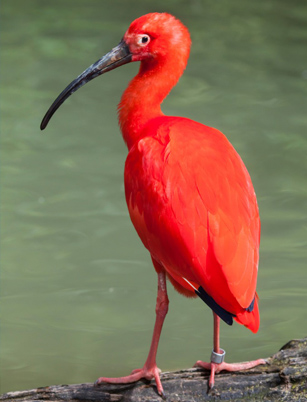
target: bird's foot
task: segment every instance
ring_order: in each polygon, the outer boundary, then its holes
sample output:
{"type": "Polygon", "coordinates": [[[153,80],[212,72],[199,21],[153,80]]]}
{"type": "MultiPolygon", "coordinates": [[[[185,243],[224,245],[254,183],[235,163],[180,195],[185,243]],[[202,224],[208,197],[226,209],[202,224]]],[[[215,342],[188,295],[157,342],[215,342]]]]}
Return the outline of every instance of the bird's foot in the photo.
{"type": "Polygon", "coordinates": [[[101,377],[96,380],[95,385],[99,385],[103,383],[118,384],[126,384],[136,382],[142,379],[150,380],[155,379],[156,384],[158,393],[163,399],[165,396],[161,382],[160,377],[161,370],[155,365],[154,365],[148,369],[145,365],[142,369],[136,369],[132,371],[130,375],[122,377],[114,378],[101,377]]]}
{"type": "Polygon", "coordinates": [[[215,373],[218,373],[224,370],[227,371],[231,372],[245,370],[252,368],[259,365],[266,364],[267,362],[263,359],[259,359],[253,361],[238,363],[227,363],[223,361],[223,362],[219,363],[211,362],[209,363],[201,361],[200,360],[195,363],[194,367],[201,367],[205,369],[210,371],[209,385],[209,389],[212,389],[214,386],[214,381],[215,373]]]}

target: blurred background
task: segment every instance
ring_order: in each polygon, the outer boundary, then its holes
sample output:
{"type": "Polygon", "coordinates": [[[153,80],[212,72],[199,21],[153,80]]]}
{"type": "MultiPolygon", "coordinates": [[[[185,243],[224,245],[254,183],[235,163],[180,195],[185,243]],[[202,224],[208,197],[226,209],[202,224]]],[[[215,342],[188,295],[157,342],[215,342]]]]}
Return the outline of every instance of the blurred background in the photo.
{"type": "MultiPolygon", "coordinates": [[[[86,68],[118,43],[132,20],[148,12],[165,11],[174,14],[189,28],[193,43],[189,64],[184,75],[163,105],[163,113],[189,117],[224,132],[240,154],[250,173],[257,193],[262,223],[262,233],[258,288],[260,298],[261,328],[256,336],[238,323],[231,327],[221,324],[221,345],[227,352],[228,362],[268,357],[289,340],[306,336],[307,188],[307,2],[302,0],[260,0],[256,2],[243,0],[141,0],[86,0],[2,0],[1,5],[1,205],[1,373],[1,392],[58,384],[94,381],[97,377],[127,375],[132,369],[143,366],[148,351],[155,317],[156,275],[147,252],[139,240],[130,222],[124,198],[123,171],[127,152],[117,124],[116,106],[125,87],[138,70],[137,62],[127,65],[89,83],[60,108],[44,133],[39,130],[40,120],[56,96],[86,68]]],[[[189,300],[179,295],[169,286],[170,308],[162,334],[157,361],[163,371],[191,367],[197,359],[209,360],[212,344],[212,312],[199,300],[189,300]]]]}

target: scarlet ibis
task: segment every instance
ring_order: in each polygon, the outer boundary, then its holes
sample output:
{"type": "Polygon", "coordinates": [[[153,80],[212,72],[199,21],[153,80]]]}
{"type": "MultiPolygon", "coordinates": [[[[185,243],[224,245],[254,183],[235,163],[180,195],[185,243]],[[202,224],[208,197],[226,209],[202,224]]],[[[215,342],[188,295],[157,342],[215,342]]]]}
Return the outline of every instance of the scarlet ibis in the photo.
{"type": "Polygon", "coordinates": [[[142,378],[155,379],[159,395],[164,395],[156,360],[156,356],[160,335],[169,304],[166,285],[167,277],[177,291],[188,297],[199,297],[212,309],[214,318],[214,345],[209,364],[199,361],[195,364],[211,371],[208,388],[214,387],[214,375],[222,370],[235,371],[246,369],[265,363],[263,359],[241,363],[228,364],[224,362],[225,351],[219,345],[220,318],[231,326],[234,319],[256,333],[259,327],[258,297],[256,291],[260,236],[260,221],[256,197],[250,176],[240,157],[228,140],[220,131],[186,118],[166,116],[161,112],[161,103],[181,76],[187,64],[191,42],[188,30],[178,19],[168,13],[150,13],[133,21],[119,44],[81,74],[61,93],[48,110],[41,124],[41,129],[45,128],[55,111],[72,93],[94,78],[129,62],[140,61],[140,69],[123,94],[118,107],[120,128],[128,149],[124,175],[126,199],[131,220],[141,240],[150,253],[158,278],[158,288],[156,308],[156,318],[150,350],[143,368],[135,370],[127,377],[113,378],[100,377],[95,383],[132,383],[142,378]]]}

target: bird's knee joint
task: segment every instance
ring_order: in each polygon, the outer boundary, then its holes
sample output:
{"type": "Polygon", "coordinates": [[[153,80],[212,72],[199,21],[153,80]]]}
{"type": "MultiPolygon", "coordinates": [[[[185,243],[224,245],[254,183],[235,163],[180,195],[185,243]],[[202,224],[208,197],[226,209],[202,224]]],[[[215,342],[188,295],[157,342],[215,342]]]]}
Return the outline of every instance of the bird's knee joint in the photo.
{"type": "Polygon", "coordinates": [[[156,314],[158,315],[165,316],[167,314],[168,310],[169,303],[168,299],[165,299],[157,303],[156,308],[156,314]]]}

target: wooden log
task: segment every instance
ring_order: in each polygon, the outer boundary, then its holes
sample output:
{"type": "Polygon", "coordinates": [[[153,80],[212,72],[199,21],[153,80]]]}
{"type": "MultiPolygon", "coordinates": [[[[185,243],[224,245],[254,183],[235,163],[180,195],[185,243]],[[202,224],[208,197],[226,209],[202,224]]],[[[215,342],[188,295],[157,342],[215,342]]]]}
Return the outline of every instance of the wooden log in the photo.
{"type": "MultiPolygon", "coordinates": [[[[279,352],[267,359],[268,364],[238,373],[229,373],[223,372],[216,375],[215,386],[208,394],[208,378],[209,372],[198,368],[163,373],[161,377],[167,401],[172,402],[225,401],[298,401],[302,402],[307,401],[307,338],[297,340],[293,340],[284,345],[279,352]]],[[[161,397],[157,395],[154,381],[150,382],[140,381],[134,384],[124,385],[102,385],[95,387],[92,383],[50,386],[24,391],[9,392],[0,396],[0,401],[10,402],[33,401],[66,401],[135,402],[162,402],[161,397]]]]}

